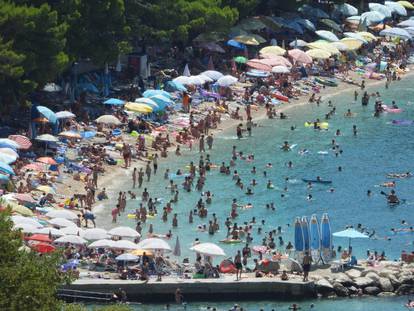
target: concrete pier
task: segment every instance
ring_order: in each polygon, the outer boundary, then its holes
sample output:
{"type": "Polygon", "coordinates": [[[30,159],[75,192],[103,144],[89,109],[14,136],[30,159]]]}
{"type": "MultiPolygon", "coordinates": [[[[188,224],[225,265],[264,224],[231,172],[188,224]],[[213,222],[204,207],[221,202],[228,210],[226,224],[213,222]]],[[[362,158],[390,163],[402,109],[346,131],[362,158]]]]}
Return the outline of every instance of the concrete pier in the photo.
{"type": "Polygon", "coordinates": [[[73,284],[63,287],[67,289],[102,292],[113,292],[121,288],[126,292],[129,301],[142,302],[169,302],[174,301],[174,294],[177,288],[180,288],[184,296],[185,301],[222,300],[232,300],[236,301],[241,300],[269,299],[276,300],[297,299],[311,297],[315,297],[316,293],[315,287],[313,282],[301,282],[297,280],[282,281],[278,278],[244,278],[239,281],[235,281],[234,276],[227,276],[219,279],[187,279],[165,278],[160,282],[152,280],[146,283],[142,281],[105,279],[82,279],[75,281],[73,284]]]}

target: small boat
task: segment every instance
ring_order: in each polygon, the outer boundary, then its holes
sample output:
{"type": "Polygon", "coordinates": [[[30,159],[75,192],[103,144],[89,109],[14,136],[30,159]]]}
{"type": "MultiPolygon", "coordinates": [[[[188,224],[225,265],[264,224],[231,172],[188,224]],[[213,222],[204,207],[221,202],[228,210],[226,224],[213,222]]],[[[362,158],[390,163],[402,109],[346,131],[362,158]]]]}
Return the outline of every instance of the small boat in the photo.
{"type": "Polygon", "coordinates": [[[310,182],[311,183],[329,184],[330,184],[333,182],[329,180],[313,179],[308,179],[302,178],[302,181],[308,183],[310,182]]]}
{"type": "Polygon", "coordinates": [[[338,84],[335,79],[323,78],[315,77],[315,81],[323,85],[328,86],[334,87],[338,86],[338,84]]]}

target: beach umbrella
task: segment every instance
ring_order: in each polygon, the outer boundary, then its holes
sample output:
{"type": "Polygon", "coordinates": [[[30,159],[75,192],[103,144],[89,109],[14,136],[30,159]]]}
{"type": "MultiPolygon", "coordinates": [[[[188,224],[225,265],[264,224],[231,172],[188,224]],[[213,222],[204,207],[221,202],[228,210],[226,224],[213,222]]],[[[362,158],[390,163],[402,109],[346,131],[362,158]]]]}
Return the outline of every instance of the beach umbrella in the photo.
{"type": "Polygon", "coordinates": [[[311,31],[315,32],[316,30],[315,26],[310,20],[301,18],[295,18],[294,21],[310,31],[311,31]]]}
{"type": "Polygon", "coordinates": [[[236,42],[242,43],[246,45],[251,45],[255,46],[260,44],[255,38],[249,35],[239,35],[241,36],[234,37],[233,40],[238,41],[236,42]]]}
{"type": "Polygon", "coordinates": [[[55,248],[54,246],[47,243],[37,243],[32,245],[31,244],[31,248],[36,251],[43,254],[54,252],[55,248]]]}
{"type": "Polygon", "coordinates": [[[404,29],[396,27],[393,28],[385,29],[380,32],[379,35],[381,36],[394,37],[398,37],[404,39],[412,39],[412,35],[407,31],[404,29]]]}
{"type": "Polygon", "coordinates": [[[272,66],[268,64],[262,62],[262,60],[256,59],[252,59],[247,62],[247,66],[251,67],[249,68],[254,68],[261,71],[265,71],[270,72],[272,66]]]}
{"type": "Polygon", "coordinates": [[[369,11],[371,12],[366,12],[362,14],[361,13],[361,18],[362,24],[369,26],[375,24],[382,22],[386,17],[385,15],[377,11],[369,11]]]}
{"type": "Polygon", "coordinates": [[[329,18],[329,15],[325,12],[322,10],[318,8],[315,8],[307,4],[305,4],[298,8],[298,11],[307,16],[311,16],[317,18],[317,19],[324,18],[329,18]]]}
{"type": "Polygon", "coordinates": [[[36,192],[37,191],[43,192],[47,194],[56,194],[56,191],[50,186],[44,185],[40,185],[35,188],[36,192]]]}
{"type": "Polygon", "coordinates": [[[312,49],[320,49],[328,52],[331,54],[340,54],[340,51],[333,45],[329,42],[322,40],[318,41],[312,42],[308,44],[308,47],[312,49]]]}
{"type": "Polygon", "coordinates": [[[32,234],[34,235],[25,238],[26,240],[33,241],[45,242],[49,243],[52,242],[52,241],[47,234],[32,234]]]}
{"type": "Polygon", "coordinates": [[[290,71],[290,69],[285,66],[280,65],[272,67],[272,72],[275,73],[289,73],[290,71]]]}
{"type": "Polygon", "coordinates": [[[300,219],[298,216],[295,221],[294,228],[294,234],[295,250],[299,252],[303,252],[305,250],[303,230],[300,219]]]}
{"type": "Polygon", "coordinates": [[[339,12],[341,13],[345,16],[350,16],[357,15],[358,13],[358,9],[355,7],[347,3],[342,3],[344,4],[335,5],[335,9],[339,12]]]}
{"type": "Polygon", "coordinates": [[[129,227],[123,226],[118,226],[120,227],[116,227],[108,231],[108,234],[112,235],[112,236],[129,237],[133,238],[140,237],[140,234],[135,230],[129,227]]]}
{"type": "Polygon", "coordinates": [[[46,92],[58,92],[62,91],[62,87],[61,87],[58,85],[54,83],[47,83],[43,88],[42,90],[46,92]]]}
{"type": "Polygon", "coordinates": [[[389,1],[385,1],[384,3],[386,7],[388,7],[392,12],[402,16],[407,16],[407,12],[405,7],[404,6],[397,2],[389,1]]]}
{"type": "Polygon", "coordinates": [[[37,106],[36,108],[39,113],[45,117],[48,121],[52,123],[56,123],[57,122],[57,118],[55,113],[51,110],[48,108],[44,106],[37,106]]]}
{"type": "Polygon", "coordinates": [[[183,71],[183,76],[189,77],[190,75],[191,77],[190,69],[189,71],[189,66],[190,65],[186,64],[183,71]]]}
{"type": "Polygon", "coordinates": [[[56,112],[55,114],[58,120],[59,119],[67,119],[76,117],[76,115],[69,111],[58,111],[60,112],[56,112]]]}
{"type": "Polygon", "coordinates": [[[58,136],[64,137],[70,139],[82,139],[82,137],[79,133],[72,131],[64,131],[58,134],[58,136]]]}
{"type": "Polygon", "coordinates": [[[315,32],[321,38],[331,42],[339,41],[339,39],[335,34],[330,31],[323,30],[319,30],[315,32]]]}
{"type": "Polygon", "coordinates": [[[84,237],[84,230],[81,228],[72,226],[70,227],[61,228],[59,231],[65,234],[72,235],[78,235],[84,237]]]}
{"type": "Polygon", "coordinates": [[[0,173],[0,184],[8,183],[10,179],[11,178],[7,175],[3,175],[5,174],[0,173]]]}
{"type": "Polygon", "coordinates": [[[137,256],[143,256],[145,252],[145,255],[149,256],[153,256],[153,252],[152,252],[148,250],[136,249],[129,252],[129,253],[134,255],[137,256]]]}
{"type": "Polygon", "coordinates": [[[110,98],[106,100],[102,103],[106,105],[122,106],[125,102],[125,101],[120,99],[114,98],[110,98]]]}
{"type": "Polygon", "coordinates": [[[190,78],[189,76],[186,84],[189,85],[200,85],[204,84],[204,80],[198,76],[190,76],[190,78]]]}
{"type": "Polygon", "coordinates": [[[98,240],[107,239],[109,236],[106,230],[101,228],[94,228],[90,229],[85,229],[83,233],[83,237],[88,240],[98,240]]]}
{"type": "Polygon", "coordinates": [[[146,104],[141,104],[133,102],[127,102],[125,105],[125,110],[126,110],[138,113],[147,114],[153,112],[153,108],[150,106],[146,104]]]}
{"type": "MultiPolygon", "coordinates": [[[[1,150],[0,151],[0,162],[4,163],[9,165],[10,164],[16,161],[17,157],[10,155],[11,154],[1,152],[1,150]]],[[[7,148],[0,148],[1,149],[4,149],[11,150],[13,149],[7,148]]]]}
{"type": "Polygon", "coordinates": [[[261,36],[257,34],[247,34],[256,40],[260,44],[267,42],[267,40],[261,36]]]}
{"type": "Polygon", "coordinates": [[[157,103],[153,100],[150,98],[142,97],[140,98],[136,98],[134,102],[136,103],[150,105],[148,106],[154,107],[158,107],[157,103]]]}
{"type": "Polygon", "coordinates": [[[167,81],[165,85],[166,90],[177,91],[183,92],[188,90],[186,88],[182,83],[171,81],[167,81]]]}
{"type": "Polygon", "coordinates": [[[173,255],[178,257],[181,256],[181,250],[179,238],[177,235],[176,240],[175,246],[173,251],[173,255]]]}
{"type": "Polygon", "coordinates": [[[57,218],[53,218],[47,221],[50,223],[50,224],[59,227],[64,227],[75,226],[76,228],[76,224],[71,221],[64,218],[59,217],[57,218]]]}
{"type": "Polygon", "coordinates": [[[24,203],[28,203],[32,204],[37,203],[30,194],[26,193],[14,193],[13,196],[13,198],[20,202],[24,203]]]}
{"type": "Polygon", "coordinates": [[[78,215],[75,213],[69,210],[62,209],[60,210],[53,210],[45,214],[47,215],[44,216],[51,218],[62,218],[70,220],[78,219],[78,215]]]}
{"type": "Polygon", "coordinates": [[[337,23],[330,19],[322,19],[319,21],[333,30],[337,31],[338,32],[342,32],[342,30],[341,26],[337,24],[337,23]]]}
{"type": "Polygon", "coordinates": [[[34,139],[36,140],[44,142],[57,142],[60,140],[54,136],[50,134],[43,134],[38,136],[34,139]]]}
{"type": "Polygon", "coordinates": [[[17,142],[8,138],[0,138],[0,148],[9,148],[15,150],[19,149],[20,146],[19,145],[17,142]]]}
{"type": "Polygon", "coordinates": [[[238,56],[234,58],[234,60],[236,63],[245,64],[248,60],[246,57],[242,56],[238,56]]]}
{"type": "Polygon", "coordinates": [[[125,253],[120,255],[115,258],[118,261],[138,261],[139,257],[130,253],[125,253]]]}
{"type": "Polygon", "coordinates": [[[170,98],[164,96],[164,95],[158,94],[160,95],[155,95],[149,98],[152,100],[162,109],[165,109],[165,107],[170,105],[174,103],[170,98]]]}
{"type": "Polygon", "coordinates": [[[342,38],[340,42],[345,45],[346,45],[348,50],[356,50],[360,48],[362,46],[363,42],[359,40],[352,38],[342,38]]]}
{"type": "Polygon", "coordinates": [[[217,83],[218,85],[224,87],[228,87],[234,84],[238,81],[238,79],[230,75],[226,75],[222,77],[217,81],[217,83]]]}
{"type": "Polygon", "coordinates": [[[365,44],[369,42],[364,38],[364,37],[357,33],[349,32],[344,32],[344,36],[348,38],[352,38],[360,41],[365,44]]]}
{"type": "Polygon", "coordinates": [[[205,42],[200,45],[200,48],[207,50],[211,52],[221,53],[225,53],[225,51],[221,46],[214,42],[205,42]]]}
{"type": "Polygon", "coordinates": [[[213,70],[209,70],[202,72],[202,75],[209,77],[210,79],[217,80],[222,77],[224,76],[221,72],[213,70]]]}
{"type": "Polygon", "coordinates": [[[268,46],[263,48],[258,52],[261,54],[268,54],[272,55],[281,56],[285,54],[286,52],[286,50],[278,46],[268,46]]]}
{"type": "Polygon", "coordinates": [[[213,82],[214,80],[208,77],[203,75],[204,74],[199,74],[201,75],[195,76],[199,78],[203,81],[203,84],[208,82],[209,83],[213,82]]]}
{"type": "Polygon", "coordinates": [[[369,238],[369,236],[358,231],[352,228],[348,228],[348,229],[341,231],[333,233],[334,238],[335,237],[348,238],[349,240],[349,248],[351,245],[351,239],[357,239],[355,238],[361,239],[365,239],[369,238]]]}
{"type": "Polygon", "coordinates": [[[202,243],[195,245],[189,249],[200,254],[208,256],[226,256],[226,255],[223,249],[219,246],[213,243],[207,243],[202,243]]]}
{"type": "Polygon", "coordinates": [[[3,162],[0,162],[0,172],[3,173],[13,175],[15,175],[13,168],[9,165],[3,162]]]}
{"type": "Polygon", "coordinates": [[[150,250],[155,251],[159,250],[164,251],[172,251],[171,248],[166,241],[163,240],[158,238],[147,238],[149,239],[145,239],[139,242],[136,248],[137,249],[150,250]]]}
{"type": "Polygon", "coordinates": [[[255,60],[258,61],[260,63],[267,65],[271,67],[281,65],[291,68],[292,66],[292,65],[288,59],[286,58],[285,57],[272,55],[271,57],[263,59],[255,60]]]}
{"type": "Polygon", "coordinates": [[[343,43],[339,41],[340,42],[332,42],[331,45],[338,49],[340,51],[347,51],[349,50],[347,45],[346,45],[343,43]]]}
{"type": "Polygon", "coordinates": [[[320,250],[321,244],[321,236],[319,224],[317,219],[316,215],[312,215],[311,217],[310,226],[310,245],[312,250],[320,250]]]}
{"type": "Polygon", "coordinates": [[[369,32],[363,31],[358,32],[356,33],[360,35],[368,41],[376,40],[377,38],[376,36],[369,32]]]}
{"type": "Polygon", "coordinates": [[[172,81],[176,83],[179,83],[183,85],[187,85],[188,83],[189,77],[187,76],[181,76],[174,78],[172,81]]]}
{"type": "Polygon", "coordinates": [[[269,72],[257,70],[255,69],[251,69],[251,70],[246,72],[246,75],[252,77],[257,77],[264,78],[269,76],[270,74],[269,72]]]}
{"type": "Polygon", "coordinates": [[[289,46],[293,48],[304,47],[306,47],[308,43],[306,41],[299,39],[297,39],[289,43],[289,46]]]}
{"type": "Polygon", "coordinates": [[[167,98],[171,99],[172,96],[171,95],[169,92],[163,90],[159,90],[151,89],[150,90],[146,90],[143,94],[144,97],[150,98],[157,95],[161,95],[167,98]]]}
{"type": "Polygon", "coordinates": [[[386,17],[387,18],[391,18],[392,16],[392,12],[390,8],[382,4],[378,3],[369,3],[368,6],[370,10],[371,11],[375,11],[380,13],[386,17]]]}
{"type": "Polygon", "coordinates": [[[320,49],[310,49],[305,53],[313,59],[327,59],[332,55],[328,51],[320,49]]]}
{"type": "Polygon", "coordinates": [[[65,233],[58,229],[50,227],[45,227],[43,228],[36,228],[34,231],[34,233],[54,236],[56,237],[60,237],[65,235],[65,233]]]}
{"type": "Polygon", "coordinates": [[[60,243],[64,244],[68,243],[76,245],[83,245],[87,243],[87,241],[81,237],[77,235],[66,235],[54,240],[54,243],[60,243]]]}
{"type": "Polygon", "coordinates": [[[226,44],[229,46],[242,50],[245,50],[246,49],[246,45],[235,40],[231,39],[232,40],[228,40],[226,44]]]}
{"type": "Polygon", "coordinates": [[[121,124],[121,121],[119,119],[112,115],[103,115],[99,117],[95,120],[98,123],[108,124],[119,125],[121,124]]]}
{"type": "Polygon", "coordinates": [[[288,55],[296,62],[303,64],[311,64],[312,62],[312,58],[303,51],[298,49],[293,49],[288,51],[288,55]]]}
{"type": "Polygon", "coordinates": [[[11,219],[15,225],[25,224],[26,225],[31,225],[37,228],[39,228],[43,227],[43,225],[39,223],[37,219],[33,218],[16,215],[12,216],[11,215],[11,219]]]}
{"type": "Polygon", "coordinates": [[[413,8],[414,10],[414,6],[411,2],[407,1],[398,1],[396,2],[404,7],[404,8],[412,10],[413,8]]]}
{"type": "Polygon", "coordinates": [[[305,251],[309,251],[310,249],[310,230],[308,221],[306,216],[303,216],[301,220],[301,224],[303,233],[304,241],[304,249],[305,251]]]}
{"type": "Polygon", "coordinates": [[[11,135],[7,138],[17,143],[19,147],[17,148],[20,149],[25,149],[23,150],[29,149],[32,145],[32,144],[29,138],[25,136],[21,135],[11,135]]]}
{"type": "Polygon", "coordinates": [[[113,248],[117,249],[130,250],[139,249],[139,247],[137,247],[137,244],[131,241],[127,240],[117,240],[119,241],[115,241],[112,247],[113,248]]]}
{"type": "Polygon", "coordinates": [[[96,241],[88,245],[88,248],[111,248],[115,245],[115,241],[106,239],[103,239],[96,241]]]}
{"type": "Polygon", "coordinates": [[[347,18],[346,19],[347,22],[354,23],[359,23],[361,20],[361,16],[357,15],[353,16],[351,16],[347,18]]]}
{"type": "Polygon", "coordinates": [[[13,213],[15,213],[19,214],[23,216],[30,216],[28,217],[34,216],[33,211],[28,208],[24,206],[14,202],[8,202],[7,204],[11,209],[13,213]]]}
{"type": "Polygon", "coordinates": [[[406,20],[402,22],[401,22],[397,25],[400,27],[414,27],[414,20],[410,19],[412,20],[406,20]]]}
{"type": "Polygon", "coordinates": [[[36,159],[36,161],[44,164],[52,165],[56,165],[57,163],[53,158],[49,157],[40,157],[36,159]]]}
{"type": "Polygon", "coordinates": [[[30,224],[15,224],[13,227],[14,230],[20,230],[25,233],[36,233],[36,232],[39,228],[30,224]]]}

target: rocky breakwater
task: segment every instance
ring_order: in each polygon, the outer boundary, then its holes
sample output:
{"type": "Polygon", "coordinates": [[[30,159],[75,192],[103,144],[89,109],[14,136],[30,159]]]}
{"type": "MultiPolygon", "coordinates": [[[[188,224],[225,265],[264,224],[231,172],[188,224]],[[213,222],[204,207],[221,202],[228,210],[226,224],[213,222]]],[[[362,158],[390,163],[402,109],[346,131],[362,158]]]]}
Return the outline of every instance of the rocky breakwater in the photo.
{"type": "Polygon", "coordinates": [[[342,297],[367,295],[384,296],[390,296],[414,294],[414,264],[404,264],[400,262],[382,262],[380,266],[376,267],[363,266],[359,266],[343,272],[335,273],[314,273],[312,276],[318,296],[325,297],[333,297],[337,296],[342,297]]]}

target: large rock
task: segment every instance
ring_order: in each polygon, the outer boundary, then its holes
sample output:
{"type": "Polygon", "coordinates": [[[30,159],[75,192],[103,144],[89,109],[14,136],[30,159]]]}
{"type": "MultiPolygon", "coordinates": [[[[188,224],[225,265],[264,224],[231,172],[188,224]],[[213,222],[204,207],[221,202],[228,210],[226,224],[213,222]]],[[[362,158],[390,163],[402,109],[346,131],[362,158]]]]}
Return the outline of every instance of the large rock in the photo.
{"type": "Polygon", "coordinates": [[[402,284],[401,287],[400,285],[396,291],[396,294],[401,295],[405,295],[414,293],[414,287],[410,284],[402,284]]]}
{"type": "Polygon", "coordinates": [[[367,287],[374,284],[375,283],[373,279],[366,277],[358,277],[354,279],[354,282],[357,287],[362,288],[367,287]]]}
{"type": "Polygon", "coordinates": [[[318,294],[320,294],[326,297],[335,293],[333,285],[328,281],[325,279],[321,279],[316,282],[315,283],[316,289],[318,294]]]}
{"type": "Polygon", "coordinates": [[[366,274],[365,277],[367,277],[377,282],[379,282],[380,277],[377,273],[373,272],[370,272],[366,274]]]}
{"type": "Polygon", "coordinates": [[[337,273],[339,274],[335,274],[334,281],[343,285],[348,286],[353,284],[353,280],[347,275],[344,273],[337,273]]]}
{"type": "Polygon", "coordinates": [[[340,283],[336,282],[333,285],[333,287],[337,296],[341,297],[345,297],[349,296],[349,290],[344,286],[340,283]]]}
{"type": "Polygon", "coordinates": [[[361,271],[360,271],[356,269],[353,269],[346,271],[345,274],[352,279],[353,279],[357,278],[361,276],[361,271]]]}
{"type": "Polygon", "coordinates": [[[400,275],[399,281],[401,282],[399,283],[406,284],[414,284],[414,277],[412,275],[406,274],[402,274],[404,275],[400,275]]]}
{"type": "Polygon", "coordinates": [[[351,287],[347,287],[348,290],[351,295],[357,295],[359,291],[359,289],[354,286],[349,286],[351,287]]]}
{"type": "Polygon", "coordinates": [[[396,294],[392,292],[382,292],[377,295],[379,297],[391,297],[396,296],[396,294]]]}
{"type": "Polygon", "coordinates": [[[401,283],[395,275],[390,274],[388,277],[388,278],[391,282],[394,288],[398,288],[401,284],[401,283]]]}
{"type": "Polygon", "coordinates": [[[368,286],[363,289],[364,293],[368,295],[377,295],[381,292],[380,288],[379,288],[375,286],[368,286]]]}
{"type": "Polygon", "coordinates": [[[394,288],[391,282],[388,278],[381,277],[379,280],[379,285],[383,292],[391,292],[395,289],[394,288]]]}

